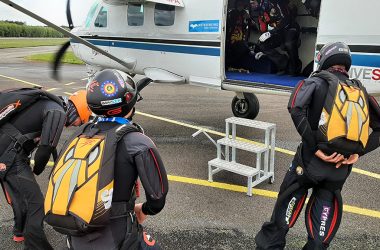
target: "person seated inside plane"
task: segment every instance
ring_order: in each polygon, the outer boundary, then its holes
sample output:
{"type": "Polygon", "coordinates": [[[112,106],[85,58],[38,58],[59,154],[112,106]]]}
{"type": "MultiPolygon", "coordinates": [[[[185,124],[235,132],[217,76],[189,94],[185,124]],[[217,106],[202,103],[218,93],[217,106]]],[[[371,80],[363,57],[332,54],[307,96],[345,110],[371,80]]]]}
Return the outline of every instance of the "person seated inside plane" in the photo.
{"type": "Polygon", "coordinates": [[[302,1],[304,5],[308,11],[311,15],[312,16],[316,18],[320,18],[319,17],[320,10],[321,0],[304,0],[302,1]]]}
{"type": "Polygon", "coordinates": [[[300,26],[295,20],[297,13],[296,7],[290,6],[289,0],[254,0],[251,5],[259,12],[258,22],[259,26],[259,30],[261,34],[259,38],[259,49],[277,66],[278,74],[285,73],[291,75],[299,75],[302,68],[302,63],[299,57],[298,50],[300,39],[300,26]],[[284,63],[284,57],[283,53],[278,52],[279,49],[285,51],[288,57],[287,62],[284,63]]]}
{"type": "Polygon", "coordinates": [[[254,52],[252,52],[248,44],[248,40],[250,28],[254,24],[251,18],[249,12],[245,8],[245,1],[241,0],[237,0],[235,3],[235,8],[229,11],[228,15],[227,28],[227,39],[226,54],[227,52],[226,62],[227,68],[233,68],[249,70],[249,67],[248,67],[242,63],[242,59],[254,52]]]}

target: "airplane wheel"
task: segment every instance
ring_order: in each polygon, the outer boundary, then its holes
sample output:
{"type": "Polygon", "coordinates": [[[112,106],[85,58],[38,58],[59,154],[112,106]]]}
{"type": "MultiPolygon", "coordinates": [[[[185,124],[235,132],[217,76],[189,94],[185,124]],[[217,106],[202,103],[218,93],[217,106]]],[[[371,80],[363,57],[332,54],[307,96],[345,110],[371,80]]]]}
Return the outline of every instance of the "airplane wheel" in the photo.
{"type": "Polygon", "coordinates": [[[244,93],[244,99],[239,99],[236,95],[234,98],[231,105],[233,114],[237,117],[250,119],[254,119],[258,116],[260,106],[259,105],[259,101],[255,94],[249,93],[244,93]]]}

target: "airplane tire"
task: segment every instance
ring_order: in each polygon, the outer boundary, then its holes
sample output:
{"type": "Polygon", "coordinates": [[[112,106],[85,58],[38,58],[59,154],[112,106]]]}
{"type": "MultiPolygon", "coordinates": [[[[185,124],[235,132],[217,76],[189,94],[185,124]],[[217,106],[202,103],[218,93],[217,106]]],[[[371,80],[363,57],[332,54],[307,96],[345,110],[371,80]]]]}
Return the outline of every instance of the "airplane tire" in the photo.
{"type": "Polygon", "coordinates": [[[248,119],[252,119],[252,120],[256,118],[259,112],[260,107],[259,102],[259,101],[256,95],[251,93],[244,93],[244,99],[239,99],[236,95],[234,98],[231,105],[232,111],[235,117],[245,118],[248,119]]]}

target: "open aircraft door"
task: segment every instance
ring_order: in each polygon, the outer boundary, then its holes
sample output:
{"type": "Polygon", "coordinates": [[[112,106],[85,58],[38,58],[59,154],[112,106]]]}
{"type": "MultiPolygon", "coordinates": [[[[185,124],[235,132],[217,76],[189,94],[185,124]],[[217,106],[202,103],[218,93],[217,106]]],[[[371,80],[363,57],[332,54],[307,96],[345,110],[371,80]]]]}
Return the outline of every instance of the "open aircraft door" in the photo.
{"type": "Polygon", "coordinates": [[[187,62],[191,73],[189,79],[190,84],[200,86],[221,89],[222,87],[222,82],[225,78],[224,67],[225,30],[227,10],[227,1],[223,0],[192,0],[191,3],[185,6],[188,17],[188,35],[193,39],[197,36],[198,50],[201,55],[193,58],[187,62]],[[202,14],[202,10],[214,10],[213,12],[207,11],[207,18],[202,14]]]}

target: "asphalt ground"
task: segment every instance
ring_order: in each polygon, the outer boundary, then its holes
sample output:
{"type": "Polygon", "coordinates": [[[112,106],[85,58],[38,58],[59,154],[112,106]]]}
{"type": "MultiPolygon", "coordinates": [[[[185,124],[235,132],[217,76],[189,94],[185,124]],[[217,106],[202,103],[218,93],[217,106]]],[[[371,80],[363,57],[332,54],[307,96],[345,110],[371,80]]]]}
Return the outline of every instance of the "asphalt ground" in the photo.
{"type": "MultiPolygon", "coordinates": [[[[265,182],[256,187],[254,197],[249,197],[245,195],[246,178],[226,172],[217,173],[214,178],[217,184],[207,183],[207,162],[216,156],[215,146],[203,135],[193,139],[191,135],[197,130],[193,128],[201,127],[211,130],[211,136],[215,139],[222,138],[214,132],[224,132],[226,118],[231,117],[231,103],[234,93],[184,85],[153,84],[142,92],[144,100],[138,103],[137,108],[139,112],[134,119],[143,126],[146,132],[156,143],[170,177],[170,189],[165,209],[157,216],[148,218],[144,226],[165,249],[254,249],[254,237],[264,222],[269,219],[274,205],[276,193],[292,159],[291,151],[295,151],[300,139],[286,110],[288,97],[281,96],[259,95],[261,110],[257,119],[277,124],[276,146],[283,149],[276,153],[275,166],[275,184],[265,182]]],[[[380,182],[378,162],[380,150],[360,159],[343,190],[343,198],[347,206],[339,232],[332,243],[331,249],[380,249],[380,182]]],[[[42,86],[55,94],[72,93],[86,85],[86,70],[84,66],[64,65],[61,71],[61,83],[51,79],[51,70],[48,64],[23,61],[22,57],[29,54],[55,50],[55,47],[0,50],[0,90],[11,87],[25,87],[34,84],[42,86]]],[[[12,213],[10,207],[5,204],[4,196],[0,195],[0,230],[1,240],[0,249],[22,249],[22,244],[12,243],[12,213]]],[[[289,232],[287,249],[301,249],[307,237],[304,225],[304,218],[302,214],[295,227],[289,232]]],[[[64,238],[46,225],[46,232],[54,249],[65,249],[64,238]]],[[[239,135],[245,138],[262,142],[263,133],[257,130],[241,129],[239,135]]],[[[239,152],[239,160],[244,163],[254,165],[254,155],[239,152]]],[[[48,179],[49,169],[36,179],[45,193],[48,179]]],[[[62,134],[61,141],[65,140],[73,129],[69,129],[62,134]]]]}

